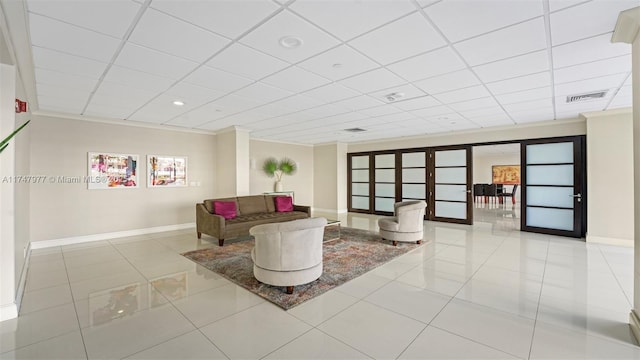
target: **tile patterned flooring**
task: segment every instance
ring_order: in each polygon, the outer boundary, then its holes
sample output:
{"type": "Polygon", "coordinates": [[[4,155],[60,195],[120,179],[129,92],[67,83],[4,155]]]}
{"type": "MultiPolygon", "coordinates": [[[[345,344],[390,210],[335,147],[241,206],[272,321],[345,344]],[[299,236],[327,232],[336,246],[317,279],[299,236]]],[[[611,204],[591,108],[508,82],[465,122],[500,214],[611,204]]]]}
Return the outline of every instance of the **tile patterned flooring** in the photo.
{"type": "MultiPolygon", "coordinates": [[[[492,209],[477,207],[474,226],[425,222],[425,238],[429,243],[325,294],[286,312],[179,255],[183,251],[217,246],[211,237],[198,242],[192,229],[38,250],[33,252],[20,317],[0,323],[0,359],[56,358],[61,359],[107,358],[148,359],[563,359],[571,358],[640,359],[640,351],[629,330],[628,319],[633,293],[633,249],[590,244],[577,240],[518,231],[518,212],[502,208],[492,209]]],[[[344,226],[376,229],[376,216],[349,214],[342,219],[344,226]]]]}

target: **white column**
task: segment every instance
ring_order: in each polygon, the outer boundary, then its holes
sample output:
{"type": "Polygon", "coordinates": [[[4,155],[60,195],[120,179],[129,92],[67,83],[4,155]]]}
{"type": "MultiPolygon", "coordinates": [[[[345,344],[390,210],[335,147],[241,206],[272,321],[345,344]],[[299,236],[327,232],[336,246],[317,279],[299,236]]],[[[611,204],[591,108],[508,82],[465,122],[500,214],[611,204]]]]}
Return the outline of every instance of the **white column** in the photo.
{"type": "Polygon", "coordinates": [[[217,161],[216,186],[216,197],[223,197],[242,196],[250,194],[250,140],[248,130],[233,126],[217,133],[217,152],[216,157],[217,161]]]}
{"type": "Polygon", "coordinates": [[[331,144],[314,146],[314,210],[334,217],[338,217],[347,212],[347,145],[342,143],[335,143],[331,144]]]}
{"type": "MultiPolygon", "coordinates": [[[[15,146],[13,140],[9,145],[0,155],[0,321],[17,317],[15,271],[15,222],[14,189],[13,183],[3,182],[4,178],[11,179],[15,174],[15,146]]],[[[14,105],[15,97],[15,66],[0,63],[0,140],[11,133],[15,127],[15,109],[14,105]]]]}
{"type": "Polygon", "coordinates": [[[636,340],[640,342],[640,232],[640,6],[620,13],[611,42],[624,42],[632,45],[632,80],[633,102],[633,134],[634,164],[634,275],[634,295],[633,306],[630,316],[630,325],[636,340]]]}

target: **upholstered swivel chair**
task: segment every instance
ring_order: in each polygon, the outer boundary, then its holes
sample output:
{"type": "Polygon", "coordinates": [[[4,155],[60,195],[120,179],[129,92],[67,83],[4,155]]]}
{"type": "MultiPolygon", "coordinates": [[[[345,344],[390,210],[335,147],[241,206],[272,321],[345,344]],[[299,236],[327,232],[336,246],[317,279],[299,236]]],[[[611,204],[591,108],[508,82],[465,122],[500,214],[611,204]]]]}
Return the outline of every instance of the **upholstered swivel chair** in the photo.
{"type": "Polygon", "coordinates": [[[409,242],[414,242],[421,244],[423,237],[423,223],[426,205],[426,201],[418,200],[416,201],[409,201],[399,202],[394,204],[394,217],[387,217],[378,219],[378,225],[380,229],[380,234],[383,239],[391,240],[395,247],[398,241],[409,242]]]}
{"type": "Polygon", "coordinates": [[[323,271],[323,257],[322,248],[324,229],[327,222],[326,218],[309,218],[292,221],[258,225],[251,228],[249,233],[255,237],[255,245],[251,254],[254,265],[253,270],[255,278],[262,283],[277,286],[286,286],[286,292],[292,295],[294,286],[309,283],[319,278],[323,271]]]}

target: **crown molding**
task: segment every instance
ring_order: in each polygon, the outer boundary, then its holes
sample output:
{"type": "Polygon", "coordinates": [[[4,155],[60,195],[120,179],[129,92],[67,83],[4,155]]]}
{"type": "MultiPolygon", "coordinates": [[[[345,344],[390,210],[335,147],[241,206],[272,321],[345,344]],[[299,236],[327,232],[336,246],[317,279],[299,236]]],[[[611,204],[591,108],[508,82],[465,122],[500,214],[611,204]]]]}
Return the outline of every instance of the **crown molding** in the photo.
{"type": "Polygon", "coordinates": [[[252,138],[249,140],[254,141],[256,141],[272,143],[287,145],[298,146],[308,147],[312,147],[315,145],[310,144],[306,144],[300,143],[290,142],[275,140],[264,139],[256,138],[252,138]]]}
{"type": "Polygon", "coordinates": [[[610,116],[625,115],[631,115],[633,114],[632,107],[627,107],[629,108],[621,108],[609,110],[602,111],[598,111],[582,113],[581,112],[580,116],[586,119],[589,118],[606,117],[610,116]]]}
{"type": "Polygon", "coordinates": [[[632,44],[635,40],[640,32],[640,6],[620,12],[611,40],[612,43],[616,43],[620,42],[625,43],[632,44]]]}
{"type": "Polygon", "coordinates": [[[160,130],[210,135],[216,135],[216,132],[205,130],[194,129],[177,127],[177,126],[155,124],[151,123],[147,123],[129,120],[124,120],[107,118],[95,117],[83,115],[77,115],[73,114],[48,111],[42,111],[38,110],[32,112],[32,115],[38,116],[42,116],[73,120],[122,126],[128,126],[160,130]]]}

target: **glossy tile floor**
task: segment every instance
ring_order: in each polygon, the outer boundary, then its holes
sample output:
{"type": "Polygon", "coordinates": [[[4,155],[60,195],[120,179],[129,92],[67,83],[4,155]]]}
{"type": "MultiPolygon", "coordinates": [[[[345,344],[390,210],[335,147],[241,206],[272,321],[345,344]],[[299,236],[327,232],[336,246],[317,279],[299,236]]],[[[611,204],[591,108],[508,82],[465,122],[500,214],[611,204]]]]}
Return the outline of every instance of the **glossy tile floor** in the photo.
{"type": "MultiPolygon", "coordinates": [[[[213,242],[196,240],[193,230],[172,232],[33,251],[20,318],[0,323],[0,359],[20,358],[247,359],[456,359],[640,358],[640,349],[631,337],[627,318],[631,308],[633,273],[633,250],[628,248],[586,244],[579,240],[519,232],[517,210],[477,205],[475,226],[425,222],[427,244],[325,294],[286,312],[179,255],[183,251],[214,246],[213,242]]],[[[350,214],[343,218],[343,225],[375,230],[377,216],[350,214]]]]}

